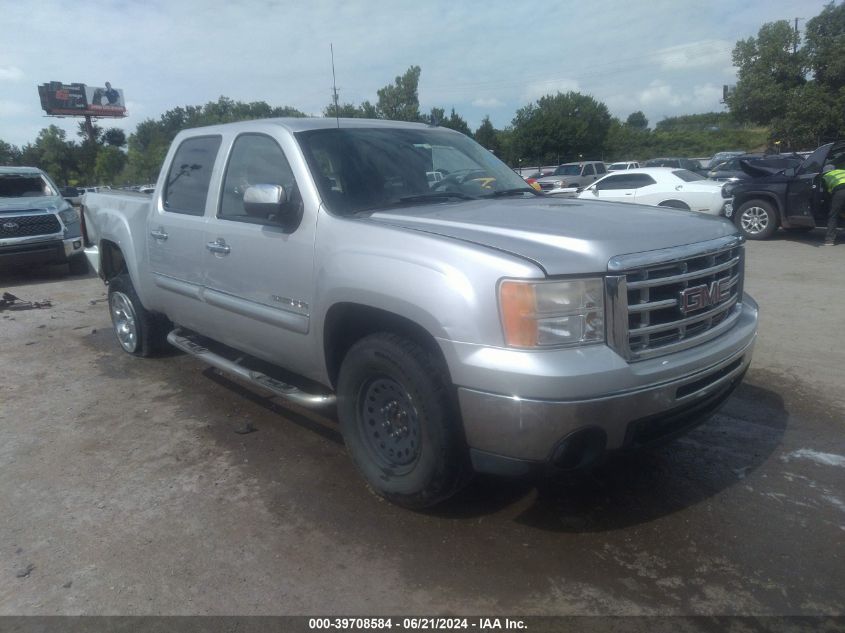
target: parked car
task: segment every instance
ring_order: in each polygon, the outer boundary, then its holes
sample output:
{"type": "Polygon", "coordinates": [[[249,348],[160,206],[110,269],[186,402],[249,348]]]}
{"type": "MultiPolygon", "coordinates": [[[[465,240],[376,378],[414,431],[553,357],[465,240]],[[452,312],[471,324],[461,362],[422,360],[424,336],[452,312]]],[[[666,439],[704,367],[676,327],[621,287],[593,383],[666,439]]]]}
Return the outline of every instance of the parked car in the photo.
{"type": "Polygon", "coordinates": [[[845,142],[822,145],[797,167],[789,167],[774,174],[747,162],[740,163],[751,178],[727,183],[725,189],[727,194],[733,196],[733,207],[726,209],[726,216],[733,219],[741,233],[748,239],[763,240],[771,237],[779,227],[795,231],[807,231],[819,226],[826,226],[828,198],[821,184],[821,174],[825,165],[829,163],[841,164],[845,159],[845,142]]]}
{"type": "Polygon", "coordinates": [[[689,211],[696,211],[713,215],[720,215],[731,201],[723,196],[723,183],[717,183],[706,179],[697,173],[682,169],[662,168],[642,168],[609,174],[578,194],[578,199],[598,199],[608,201],[625,202],[667,207],[689,211]]]}
{"type": "Polygon", "coordinates": [[[87,272],[87,262],[84,256],[79,213],[71,204],[60,195],[59,189],[43,170],[32,167],[0,167],[0,265],[51,264],[67,263],[71,274],[82,274],[87,272]]]}
{"type": "Polygon", "coordinates": [[[721,163],[731,159],[731,158],[745,154],[746,152],[739,150],[734,150],[730,151],[726,151],[718,152],[706,161],[700,161],[703,168],[711,169],[721,163]]]}
{"type": "Polygon", "coordinates": [[[80,206],[82,196],[84,192],[76,187],[67,186],[60,188],[59,193],[62,197],[70,203],[75,206],[80,206]]]}
{"type": "Polygon", "coordinates": [[[647,160],[642,166],[647,168],[654,167],[664,167],[680,169],[685,169],[703,175],[706,173],[699,161],[687,158],[669,157],[663,157],[647,160]]]}
{"type": "Polygon", "coordinates": [[[640,167],[639,163],[635,161],[624,161],[622,162],[616,162],[611,164],[607,166],[607,171],[610,172],[619,171],[623,171],[631,169],[636,169],[640,167]]]}
{"type": "Polygon", "coordinates": [[[546,191],[556,189],[571,187],[584,187],[607,173],[604,163],[599,161],[581,161],[562,164],[555,169],[552,175],[536,179],[542,190],[546,191]]]}
{"type": "Polygon", "coordinates": [[[750,153],[733,157],[714,166],[707,173],[707,177],[713,180],[721,181],[734,180],[744,180],[752,177],[742,168],[741,161],[745,161],[752,164],[755,168],[765,170],[772,174],[790,167],[796,167],[802,163],[804,158],[796,154],[778,154],[768,155],[757,153],[750,153]]]}
{"type": "Polygon", "coordinates": [[[348,452],[373,491],[408,508],[429,506],[457,491],[472,470],[513,476],[583,467],[610,450],[638,448],[681,433],[712,414],[739,383],[750,362],[756,334],[757,306],[743,291],[743,243],[731,222],[698,214],[658,213],[646,207],[550,199],[534,190],[491,153],[459,132],[420,124],[352,119],[303,118],[240,122],[179,132],[168,152],[152,198],[121,191],[86,195],[87,256],[108,285],[109,307],[118,344],[128,353],[146,357],[167,339],[170,344],[258,387],[307,407],[336,406],[348,452]],[[445,172],[443,180],[430,184],[427,171],[445,172]]]}

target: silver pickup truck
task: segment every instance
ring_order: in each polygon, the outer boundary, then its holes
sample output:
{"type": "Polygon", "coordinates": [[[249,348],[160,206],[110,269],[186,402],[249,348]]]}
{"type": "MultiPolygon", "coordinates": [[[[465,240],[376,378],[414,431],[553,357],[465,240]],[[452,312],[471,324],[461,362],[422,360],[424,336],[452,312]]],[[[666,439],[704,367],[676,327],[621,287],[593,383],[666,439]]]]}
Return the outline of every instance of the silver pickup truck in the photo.
{"type": "Polygon", "coordinates": [[[460,133],[427,125],[355,119],[274,119],[200,128],[179,133],[169,151],[152,197],[125,193],[87,194],[83,201],[88,259],[108,285],[110,310],[117,339],[126,352],[145,357],[165,341],[217,368],[304,406],[335,407],[348,451],[368,484],[379,494],[408,508],[429,506],[457,491],[473,471],[515,476],[588,466],[610,451],[646,446],[682,433],[708,417],[729,397],[750,364],[757,326],[757,304],[743,292],[744,245],[733,224],[721,218],[634,205],[548,198],[533,189],[491,153],[460,133]]]}

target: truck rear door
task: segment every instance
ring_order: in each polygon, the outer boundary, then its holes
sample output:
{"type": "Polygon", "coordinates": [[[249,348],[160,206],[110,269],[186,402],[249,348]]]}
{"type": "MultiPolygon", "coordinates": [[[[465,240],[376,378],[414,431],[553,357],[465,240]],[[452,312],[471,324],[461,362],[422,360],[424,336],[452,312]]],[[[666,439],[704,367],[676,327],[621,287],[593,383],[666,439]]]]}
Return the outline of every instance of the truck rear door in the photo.
{"type": "MultiPolygon", "coordinates": [[[[317,209],[304,208],[295,177],[285,152],[277,139],[265,134],[249,132],[238,135],[233,141],[222,177],[223,183],[217,208],[206,228],[202,257],[206,276],[205,302],[214,307],[214,321],[206,333],[211,337],[265,359],[282,357],[288,360],[311,358],[308,337],[313,290],[314,250],[317,209]],[[300,210],[303,218],[296,227],[286,227],[273,217],[246,213],[243,200],[247,186],[260,185],[282,185],[291,206],[300,210]]],[[[305,367],[289,368],[305,372],[305,367]]]]}
{"type": "Polygon", "coordinates": [[[222,137],[209,135],[189,138],[182,141],[175,152],[160,194],[155,196],[153,207],[147,222],[147,250],[153,281],[159,290],[160,306],[172,320],[191,328],[201,329],[202,311],[198,309],[204,281],[202,262],[209,189],[222,137]]]}

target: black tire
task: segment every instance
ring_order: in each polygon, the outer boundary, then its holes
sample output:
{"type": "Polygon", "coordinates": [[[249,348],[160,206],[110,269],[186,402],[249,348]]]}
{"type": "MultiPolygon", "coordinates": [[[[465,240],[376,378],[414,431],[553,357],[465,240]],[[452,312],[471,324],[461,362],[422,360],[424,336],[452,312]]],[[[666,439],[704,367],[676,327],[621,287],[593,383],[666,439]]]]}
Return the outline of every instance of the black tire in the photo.
{"type": "Polygon", "coordinates": [[[74,276],[79,275],[86,275],[89,271],[89,267],[87,259],[83,254],[69,259],[68,264],[69,274],[74,276]]]}
{"type": "Polygon", "coordinates": [[[452,387],[446,379],[446,372],[431,354],[415,342],[391,333],[382,332],[367,336],[352,346],[342,362],[338,383],[338,413],[341,429],[349,454],[371,488],[375,493],[403,507],[414,509],[429,507],[452,495],[466,483],[470,471],[468,455],[452,387]]]}
{"type": "Polygon", "coordinates": [[[690,207],[682,201],[676,200],[667,200],[667,201],[660,202],[658,206],[663,207],[677,209],[681,210],[690,211],[690,207]]]}
{"type": "Polygon", "coordinates": [[[114,331],[119,344],[128,353],[142,357],[149,357],[164,348],[169,323],[163,316],[151,313],[142,304],[137,295],[128,273],[122,273],[109,280],[108,293],[108,303],[114,331]]]}
{"type": "Polygon", "coordinates": [[[738,229],[747,240],[765,240],[771,237],[777,229],[779,224],[777,212],[769,201],[759,199],[752,199],[740,205],[735,214],[734,221],[738,229]]]}

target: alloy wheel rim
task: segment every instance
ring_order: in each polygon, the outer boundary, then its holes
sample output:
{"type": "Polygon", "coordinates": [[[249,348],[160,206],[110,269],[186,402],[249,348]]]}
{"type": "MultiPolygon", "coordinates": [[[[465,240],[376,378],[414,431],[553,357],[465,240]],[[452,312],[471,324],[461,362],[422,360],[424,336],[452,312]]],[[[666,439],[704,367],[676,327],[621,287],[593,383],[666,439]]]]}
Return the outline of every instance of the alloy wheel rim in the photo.
{"type": "Polygon", "coordinates": [[[768,227],[769,221],[769,216],[765,209],[755,206],[749,208],[744,211],[741,217],[742,228],[749,234],[758,234],[762,232],[768,227]]]}
{"type": "Polygon", "coordinates": [[[137,332],[136,315],[132,304],[128,296],[121,292],[115,292],[111,294],[110,305],[111,315],[115,332],[119,342],[123,349],[130,353],[136,350],[138,339],[137,332]]]}

